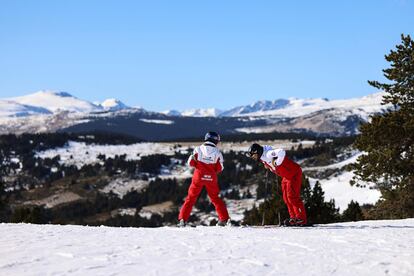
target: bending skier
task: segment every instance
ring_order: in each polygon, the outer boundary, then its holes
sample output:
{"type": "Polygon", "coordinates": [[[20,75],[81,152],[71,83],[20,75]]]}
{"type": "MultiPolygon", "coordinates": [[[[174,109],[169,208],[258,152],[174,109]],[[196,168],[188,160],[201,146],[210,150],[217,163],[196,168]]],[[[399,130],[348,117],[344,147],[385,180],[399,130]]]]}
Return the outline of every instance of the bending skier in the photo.
{"type": "Polygon", "coordinates": [[[303,202],[300,196],[300,192],[302,183],[302,170],[299,165],[287,157],[284,149],[275,149],[268,145],[262,146],[254,142],[249,149],[248,153],[254,160],[259,161],[268,169],[272,172],[282,177],[282,187],[283,199],[288,209],[290,218],[286,220],[282,223],[286,226],[303,226],[307,224],[307,217],[303,202]]]}
{"type": "Polygon", "coordinates": [[[221,172],[224,168],[223,163],[223,157],[217,146],[220,140],[220,136],[215,132],[208,132],[205,136],[205,142],[201,145],[196,147],[188,160],[188,165],[195,168],[191,184],[188,191],[188,194],[182,207],[179,214],[179,222],[178,226],[184,227],[190,216],[192,208],[204,186],[206,188],[208,195],[216,210],[219,220],[217,225],[222,226],[231,225],[228,212],[225,204],[219,196],[219,188],[217,178],[217,174],[221,172]]]}

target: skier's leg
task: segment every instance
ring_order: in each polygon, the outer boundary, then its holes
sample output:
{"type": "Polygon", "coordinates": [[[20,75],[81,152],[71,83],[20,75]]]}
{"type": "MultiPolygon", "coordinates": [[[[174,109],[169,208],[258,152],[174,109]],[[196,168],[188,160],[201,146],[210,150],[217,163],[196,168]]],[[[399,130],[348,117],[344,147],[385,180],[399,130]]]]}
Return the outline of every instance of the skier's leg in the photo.
{"type": "Polygon", "coordinates": [[[199,181],[195,181],[194,178],[188,190],[188,194],[182,207],[179,214],[178,220],[184,219],[182,220],[187,221],[189,218],[193,207],[203,187],[202,183],[199,181]]]}
{"type": "Polygon", "coordinates": [[[287,207],[289,214],[290,218],[295,218],[295,213],[292,205],[289,200],[288,194],[290,183],[290,181],[285,178],[283,178],[282,181],[282,189],[283,199],[287,207]]]}
{"type": "Polygon", "coordinates": [[[295,218],[301,220],[301,224],[306,224],[307,222],[306,210],[305,209],[304,204],[300,196],[301,187],[302,183],[302,173],[299,173],[294,176],[290,182],[290,186],[288,190],[287,196],[289,201],[292,206],[293,211],[295,214],[295,218]]]}
{"type": "Polygon", "coordinates": [[[220,221],[225,221],[229,219],[229,216],[228,211],[225,204],[221,198],[219,196],[219,187],[216,179],[211,181],[207,182],[206,181],[205,185],[208,195],[211,201],[215,207],[217,213],[220,221]]]}

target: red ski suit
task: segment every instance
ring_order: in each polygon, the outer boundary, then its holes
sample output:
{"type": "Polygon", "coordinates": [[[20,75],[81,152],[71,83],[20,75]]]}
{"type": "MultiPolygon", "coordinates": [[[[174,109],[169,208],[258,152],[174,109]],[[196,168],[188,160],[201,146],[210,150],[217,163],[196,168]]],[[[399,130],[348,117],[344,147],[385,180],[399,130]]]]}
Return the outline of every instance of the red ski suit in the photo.
{"type": "Polygon", "coordinates": [[[223,156],[213,143],[209,142],[205,142],[202,146],[196,147],[193,153],[188,160],[188,164],[195,169],[190,187],[189,186],[188,194],[180,211],[178,219],[186,221],[189,219],[192,209],[203,187],[205,187],[209,197],[215,208],[219,218],[222,222],[230,218],[226,207],[223,201],[219,196],[219,188],[217,178],[217,174],[221,172],[224,169],[223,164],[223,156]]]}
{"type": "Polygon", "coordinates": [[[282,149],[277,149],[275,150],[269,146],[264,146],[264,151],[260,161],[269,169],[274,173],[282,177],[282,186],[283,200],[287,206],[290,218],[301,219],[305,225],[307,221],[306,211],[302,200],[300,196],[302,181],[302,170],[300,166],[285,156],[285,151],[282,149]]]}

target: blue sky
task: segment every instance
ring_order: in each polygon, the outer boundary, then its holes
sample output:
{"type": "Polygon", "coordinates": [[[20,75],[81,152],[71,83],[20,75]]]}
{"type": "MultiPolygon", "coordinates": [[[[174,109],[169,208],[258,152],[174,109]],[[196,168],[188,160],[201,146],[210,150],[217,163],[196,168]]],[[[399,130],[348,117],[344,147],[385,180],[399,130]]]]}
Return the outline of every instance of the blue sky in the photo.
{"type": "Polygon", "coordinates": [[[179,109],[215,107],[225,109],[257,101],[293,97],[309,98],[324,97],[331,99],[357,97],[376,92],[367,84],[367,80],[383,80],[381,69],[388,67],[383,56],[400,41],[400,33],[414,35],[414,0],[340,1],[124,1],[43,1],[1,0],[0,5],[0,98],[24,95],[43,89],[66,91],[77,97],[92,101],[100,101],[113,96],[132,106],[141,106],[150,110],[179,109]]]}

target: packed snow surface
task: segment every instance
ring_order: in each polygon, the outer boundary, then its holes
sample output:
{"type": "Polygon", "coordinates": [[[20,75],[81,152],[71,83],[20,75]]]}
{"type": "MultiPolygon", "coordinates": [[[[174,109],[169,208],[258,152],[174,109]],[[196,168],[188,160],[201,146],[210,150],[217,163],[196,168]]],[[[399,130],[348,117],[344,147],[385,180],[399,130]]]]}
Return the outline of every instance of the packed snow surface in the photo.
{"type": "Polygon", "coordinates": [[[322,225],[311,228],[262,228],[216,227],[176,228],[171,227],[155,228],[123,228],[20,224],[0,224],[0,275],[7,275],[400,275],[414,275],[414,218],[405,220],[367,221],[322,225]]]}

